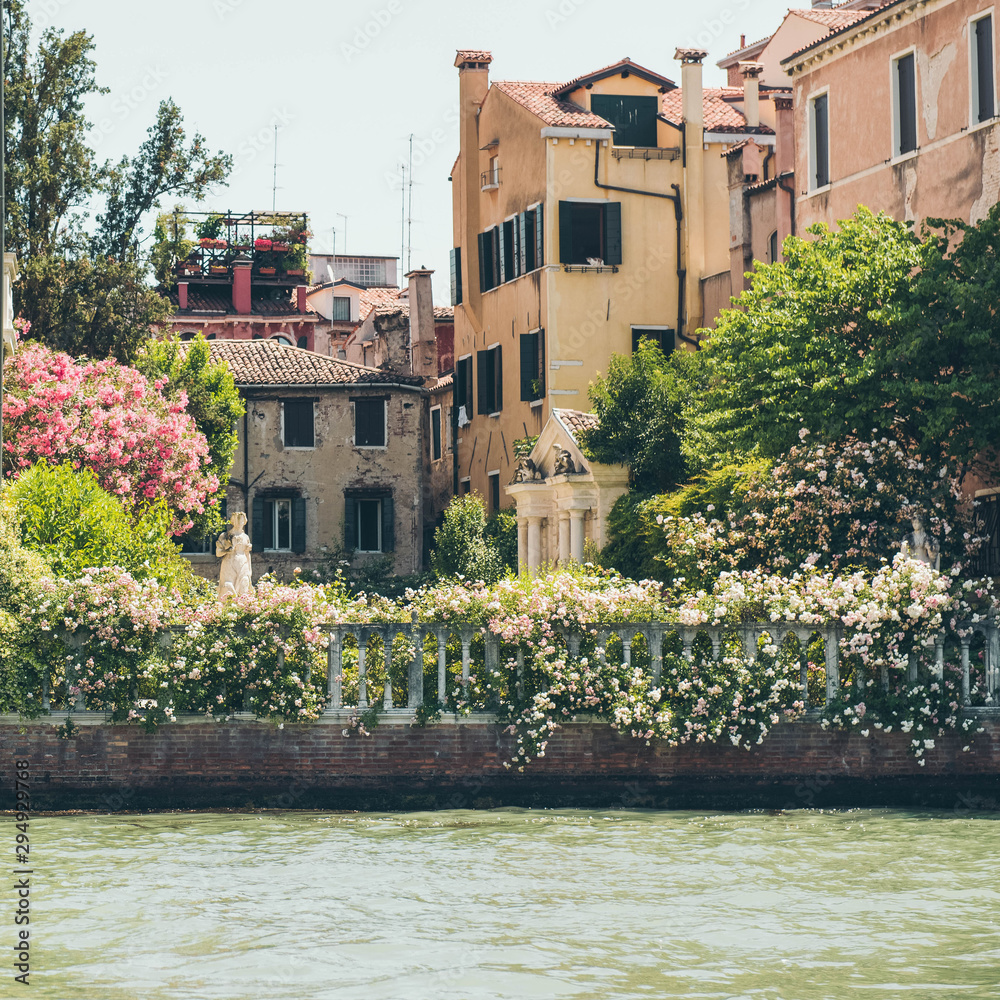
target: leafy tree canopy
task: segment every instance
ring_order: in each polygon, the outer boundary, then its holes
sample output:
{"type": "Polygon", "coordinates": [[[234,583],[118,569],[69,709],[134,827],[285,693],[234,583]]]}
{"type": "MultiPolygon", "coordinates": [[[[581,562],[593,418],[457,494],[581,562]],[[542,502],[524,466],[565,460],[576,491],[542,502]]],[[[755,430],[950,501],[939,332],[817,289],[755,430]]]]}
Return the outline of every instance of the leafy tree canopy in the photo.
{"type": "Polygon", "coordinates": [[[432,570],[440,578],[461,577],[470,581],[480,580],[488,584],[497,582],[505,574],[504,557],[496,546],[487,536],[487,519],[484,501],[477,493],[454,497],[444,512],[444,524],[435,531],[431,563],[432,570]]]}
{"type": "Polygon", "coordinates": [[[996,388],[1000,368],[1000,326],[994,308],[1000,278],[998,209],[976,227],[957,223],[930,223],[944,231],[915,235],[908,226],[862,207],[835,232],[820,224],[809,229],[815,240],[789,238],[783,246],[784,262],[757,266],[735,309],[724,310],[705,350],[708,384],[693,419],[692,437],[703,454],[781,456],[809,433],[816,442],[888,434],[931,462],[948,459],[968,465],[996,443],[1000,427],[996,388]],[[964,237],[956,247],[953,235],[964,237]]]}
{"type": "Polygon", "coordinates": [[[124,156],[116,163],[99,163],[87,137],[90,126],[83,109],[88,96],[108,92],[97,84],[93,37],[82,31],[44,30],[35,51],[30,44],[31,25],[24,0],[3,0],[5,47],[5,90],[7,189],[6,247],[18,255],[22,274],[16,292],[19,311],[32,323],[31,336],[69,354],[132,360],[153,326],[167,317],[169,304],[146,284],[146,261],[139,249],[142,219],[166,195],[201,199],[213,185],[224,181],[232,165],[230,155],[209,153],[202,135],[185,136],[180,109],[170,100],[161,102],[147,139],[134,156],[124,156]],[[104,203],[92,234],[85,229],[89,205],[104,203]]]}

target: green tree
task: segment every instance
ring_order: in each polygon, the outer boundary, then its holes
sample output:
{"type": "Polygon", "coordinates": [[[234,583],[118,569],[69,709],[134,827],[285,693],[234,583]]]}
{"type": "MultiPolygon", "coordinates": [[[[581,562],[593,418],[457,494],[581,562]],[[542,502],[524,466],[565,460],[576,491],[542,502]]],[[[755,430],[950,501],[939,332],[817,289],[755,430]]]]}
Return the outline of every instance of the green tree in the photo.
{"type": "Polygon", "coordinates": [[[147,139],[134,157],[123,157],[117,164],[98,164],[87,137],[90,126],[84,112],[89,97],[107,91],[97,85],[93,38],[82,30],[67,35],[50,27],[43,32],[36,50],[31,50],[31,24],[22,0],[4,0],[5,88],[7,191],[6,245],[22,262],[16,298],[22,315],[32,323],[31,336],[67,353],[131,361],[152,327],[169,315],[169,304],[146,283],[146,262],[138,250],[142,219],[166,194],[201,199],[212,184],[223,182],[231,166],[231,156],[207,153],[203,137],[197,134],[187,141],[179,109],[169,100],[161,103],[147,139]],[[92,236],[83,227],[95,199],[104,205],[92,236]]]}
{"type": "Polygon", "coordinates": [[[582,431],[579,436],[581,447],[587,457],[602,463],[629,466],[631,488],[639,492],[652,493],[672,486],[684,477],[685,466],[681,445],[684,405],[698,376],[699,356],[686,352],[674,352],[667,358],[652,341],[643,339],[632,356],[613,355],[606,376],[600,376],[590,384],[589,393],[593,411],[598,417],[597,427],[582,431]]]}
{"type": "Polygon", "coordinates": [[[945,230],[916,236],[907,225],[862,208],[835,232],[820,224],[810,228],[811,240],[788,238],[783,247],[785,262],[757,266],[735,309],[724,310],[705,352],[708,385],[693,420],[693,434],[706,454],[779,456],[797,444],[805,431],[819,442],[877,434],[897,439],[932,463],[949,457],[967,465],[999,439],[1000,416],[995,389],[1000,361],[1000,331],[994,309],[1000,276],[997,209],[979,226],[937,223],[945,230]],[[965,237],[956,249],[948,236],[956,231],[965,237]]]}
{"type": "Polygon", "coordinates": [[[494,583],[505,575],[503,561],[499,549],[486,538],[487,517],[484,501],[477,493],[453,498],[444,512],[444,523],[435,533],[433,551],[431,555],[431,569],[440,578],[452,578],[460,576],[469,581],[482,580],[488,584],[494,583]]]}
{"type": "MultiPolygon", "coordinates": [[[[178,340],[148,342],[134,364],[150,381],[165,377],[167,381],[163,391],[168,398],[176,399],[182,391],[187,397],[186,411],[194,420],[199,431],[206,437],[212,461],[211,470],[220,481],[220,497],[224,496],[238,442],[237,422],[246,411],[228,367],[224,361],[212,362],[208,343],[200,333],[193,341],[182,343],[178,340]]],[[[221,530],[222,523],[216,506],[208,512],[196,518],[191,533],[203,536],[221,530]]]]}

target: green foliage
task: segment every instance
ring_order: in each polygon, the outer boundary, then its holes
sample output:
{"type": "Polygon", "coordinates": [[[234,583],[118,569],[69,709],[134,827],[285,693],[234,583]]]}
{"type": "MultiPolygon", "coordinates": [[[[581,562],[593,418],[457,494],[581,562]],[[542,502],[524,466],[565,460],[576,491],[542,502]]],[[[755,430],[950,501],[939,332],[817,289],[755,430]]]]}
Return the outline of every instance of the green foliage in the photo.
{"type": "Polygon", "coordinates": [[[904,224],[862,208],[834,232],[819,224],[810,228],[811,240],[788,238],[783,247],[785,262],[757,266],[735,309],[724,310],[704,352],[709,385],[695,415],[693,434],[704,453],[780,456],[796,444],[803,428],[820,442],[855,437],[889,436],[934,464],[946,456],[966,464],[999,439],[1000,413],[994,388],[1000,372],[1000,325],[994,307],[1000,283],[1000,208],[977,226],[939,222],[945,233],[916,235],[904,224]],[[964,240],[951,252],[949,235],[960,231],[964,240]]]}
{"type": "Polygon", "coordinates": [[[686,516],[699,512],[714,512],[715,517],[721,519],[731,510],[740,505],[753,485],[769,476],[772,466],[770,460],[758,459],[739,464],[732,464],[706,471],[670,493],[652,499],[646,506],[647,514],[658,515],[686,516]]]}
{"type": "Polygon", "coordinates": [[[7,16],[4,106],[6,121],[5,149],[7,166],[6,247],[17,254],[22,269],[16,292],[21,315],[31,322],[31,337],[70,354],[131,360],[152,329],[169,315],[169,304],[145,283],[146,262],[138,252],[141,220],[166,195],[202,198],[212,185],[223,181],[231,166],[231,158],[222,154],[210,155],[200,134],[187,141],[179,109],[169,100],[161,103],[148,137],[134,157],[124,157],[116,164],[100,163],[89,143],[90,124],[84,115],[88,100],[107,89],[97,86],[93,38],[82,30],[67,34],[48,27],[33,50],[31,24],[23,0],[5,0],[4,11],[7,16]],[[84,228],[95,198],[104,200],[93,233],[84,228]]]}
{"type": "Polygon", "coordinates": [[[529,456],[540,435],[536,435],[515,439],[513,442],[513,449],[515,457],[520,458],[529,456]]]}
{"type": "Polygon", "coordinates": [[[171,514],[162,501],[139,508],[131,514],[119,498],[101,488],[91,469],[74,469],[69,463],[55,466],[40,461],[11,484],[7,492],[19,527],[21,544],[43,557],[56,577],[76,578],[91,567],[119,566],[138,580],[153,579],[166,586],[192,590],[199,589],[187,564],[180,555],[170,536],[171,514]]]}
{"type": "Polygon", "coordinates": [[[163,286],[169,288],[176,283],[174,268],[178,261],[185,261],[198,244],[188,238],[187,229],[190,220],[185,216],[183,205],[176,205],[172,212],[159,214],[154,231],[154,244],[150,253],[150,260],[156,280],[163,286]]]}
{"type": "MultiPolygon", "coordinates": [[[[225,485],[229,480],[232,463],[238,444],[237,421],[245,414],[245,408],[225,361],[212,363],[209,343],[199,334],[194,340],[183,344],[177,339],[170,341],[150,340],[134,365],[151,381],[166,376],[165,395],[174,400],[182,391],[187,397],[186,411],[194,420],[199,431],[205,435],[212,461],[211,470],[220,481],[220,497],[225,495],[225,485]]],[[[221,530],[223,525],[216,505],[203,515],[196,516],[192,532],[204,536],[221,530]]]]}
{"type": "Polygon", "coordinates": [[[218,239],[223,229],[223,216],[219,214],[211,214],[195,225],[195,234],[198,239],[218,239]]]}
{"type": "Polygon", "coordinates": [[[516,511],[515,506],[496,511],[486,519],[484,536],[497,552],[504,570],[511,573],[516,574],[518,570],[518,531],[516,511]]]}
{"type": "Polygon", "coordinates": [[[435,533],[431,564],[434,573],[440,578],[462,577],[467,580],[481,580],[487,583],[494,583],[504,575],[504,564],[499,549],[486,538],[486,509],[483,499],[476,493],[453,498],[444,512],[444,523],[435,533]]]}
{"type": "Polygon", "coordinates": [[[599,555],[601,565],[636,580],[657,579],[662,576],[663,565],[656,561],[656,556],[664,549],[662,532],[654,525],[655,530],[650,530],[643,512],[647,504],[653,502],[647,495],[636,492],[628,492],[618,498],[610,510],[608,520],[608,542],[599,555]]]}
{"type": "Polygon", "coordinates": [[[592,460],[611,465],[629,466],[631,486],[638,491],[649,493],[672,486],[684,477],[685,462],[681,452],[683,410],[698,376],[699,357],[676,351],[668,359],[650,340],[642,340],[631,357],[613,355],[607,375],[591,383],[589,391],[593,411],[598,417],[598,427],[579,432],[581,449],[592,460]]]}
{"type": "Polygon", "coordinates": [[[287,253],[281,258],[281,265],[285,271],[300,270],[304,272],[307,279],[311,276],[311,272],[309,268],[308,251],[307,246],[303,243],[295,243],[287,253]]]}

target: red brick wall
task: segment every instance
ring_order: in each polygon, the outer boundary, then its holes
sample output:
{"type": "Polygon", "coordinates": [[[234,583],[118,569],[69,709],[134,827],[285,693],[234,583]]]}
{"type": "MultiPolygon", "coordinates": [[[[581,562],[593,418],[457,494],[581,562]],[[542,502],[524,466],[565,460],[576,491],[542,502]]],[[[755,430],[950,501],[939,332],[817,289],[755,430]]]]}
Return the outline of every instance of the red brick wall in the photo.
{"type": "Polygon", "coordinates": [[[1000,808],[1000,725],[989,721],[963,753],[970,736],[953,734],[938,740],[923,766],[908,753],[909,737],[896,733],[865,738],[855,733],[825,732],[813,722],[782,725],[750,752],[727,744],[696,744],[673,749],[654,743],[650,746],[598,724],[570,724],[554,735],[544,759],[532,761],[522,774],[504,768],[513,738],[498,726],[475,721],[413,729],[404,719],[388,719],[369,737],[343,736],[343,722],[278,728],[265,722],[187,723],[167,726],[154,734],[126,726],[83,725],[75,739],[59,739],[52,721],[0,726],[0,744],[6,764],[0,784],[5,809],[13,804],[13,760],[29,759],[35,809],[205,808],[255,806],[279,808],[416,808],[521,805],[639,807],[781,808],[856,805],[935,806],[959,810],[1000,808]]]}

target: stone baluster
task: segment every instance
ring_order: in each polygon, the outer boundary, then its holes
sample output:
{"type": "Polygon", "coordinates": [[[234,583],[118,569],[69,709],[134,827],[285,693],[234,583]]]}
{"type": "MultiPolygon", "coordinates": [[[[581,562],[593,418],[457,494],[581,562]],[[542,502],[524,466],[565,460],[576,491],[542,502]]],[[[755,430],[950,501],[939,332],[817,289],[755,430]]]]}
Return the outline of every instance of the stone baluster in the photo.
{"type": "Polygon", "coordinates": [[[524,696],[524,685],[523,681],[524,675],[524,653],[519,644],[517,651],[516,686],[516,692],[518,700],[523,700],[524,696]]]}
{"type": "Polygon", "coordinates": [[[824,636],[824,653],[826,676],[826,686],[825,702],[828,706],[838,694],[840,686],[839,671],[839,645],[836,633],[832,630],[827,630],[824,636]]]}
{"type": "Polygon", "coordinates": [[[880,668],[880,680],[882,689],[887,692],[889,688],[889,676],[888,665],[887,663],[883,663],[880,668]]]}
{"type": "Polygon", "coordinates": [[[944,673],[945,641],[945,634],[940,634],[935,639],[935,650],[934,673],[935,679],[939,682],[943,681],[944,673]]]}
{"type": "Polygon", "coordinates": [[[633,637],[630,633],[625,630],[620,630],[619,634],[622,644],[622,662],[627,667],[631,667],[631,649],[633,637]]]}
{"type": "Polygon", "coordinates": [[[360,629],[357,635],[358,643],[358,709],[368,709],[366,674],[366,664],[367,642],[368,634],[360,629]]]}
{"type": "Polygon", "coordinates": [[[682,626],[679,630],[682,644],[682,657],[689,662],[693,660],[693,643],[697,634],[696,630],[691,628],[682,626]]]}
{"type": "Polygon", "coordinates": [[[392,655],[392,648],[394,636],[391,629],[386,629],[383,635],[384,657],[384,668],[385,674],[383,698],[383,709],[386,711],[392,710],[393,706],[392,684],[391,677],[392,655]]]}
{"type": "Polygon", "coordinates": [[[917,657],[913,652],[909,652],[907,658],[907,681],[910,683],[916,682],[918,674],[917,665],[917,657]]]}
{"type": "Polygon", "coordinates": [[[342,637],[339,629],[332,629],[328,636],[327,665],[327,678],[328,696],[331,708],[338,711],[342,706],[342,637]]]}
{"type": "Polygon", "coordinates": [[[970,693],[970,649],[971,635],[961,637],[961,663],[962,677],[961,681],[962,693],[962,703],[965,707],[971,703],[970,693]]]}
{"type": "Polygon", "coordinates": [[[662,651],[663,643],[663,629],[656,626],[651,626],[650,631],[649,642],[652,682],[654,686],[658,686],[661,680],[663,661],[662,651]]]}
{"type": "Polygon", "coordinates": [[[443,706],[446,702],[446,659],[447,629],[439,629],[437,632],[438,654],[438,702],[443,706]]]}
{"type": "Polygon", "coordinates": [[[722,646],[722,629],[714,628],[709,632],[712,644],[712,656],[713,662],[718,662],[720,657],[720,653],[722,646]]]}
{"type": "MultiPolygon", "coordinates": [[[[423,704],[424,696],[423,676],[424,664],[424,644],[426,637],[426,632],[414,624],[410,631],[409,640],[414,643],[413,653],[410,663],[407,704],[409,708],[417,708],[423,704]]],[[[417,617],[415,612],[413,618],[417,617]]]]}
{"type": "Polygon", "coordinates": [[[463,629],[461,635],[462,659],[462,685],[463,699],[468,700],[469,692],[470,670],[470,658],[471,634],[467,629],[463,629]]]}
{"type": "Polygon", "coordinates": [[[49,676],[48,669],[46,669],[43,675],[42,686],[42,707],[45,712],[48,713],[50,709],[50,697],[49,676]]]}
{"type": "Polygon", "coordinates": [[[606,665],[606,649],[607,643],[610,633],[600,628],[597,633],[597,640],[599,661],[602,666],[606,665]]]}
{"type": "Polygon", "coordinates": [[[802,652],[800,667],[800,677],[801,695],[804,706],[808,711],[809,705],[808,676],[808,655],[806,650],[800,649],[801,654],[802,652]]]}

